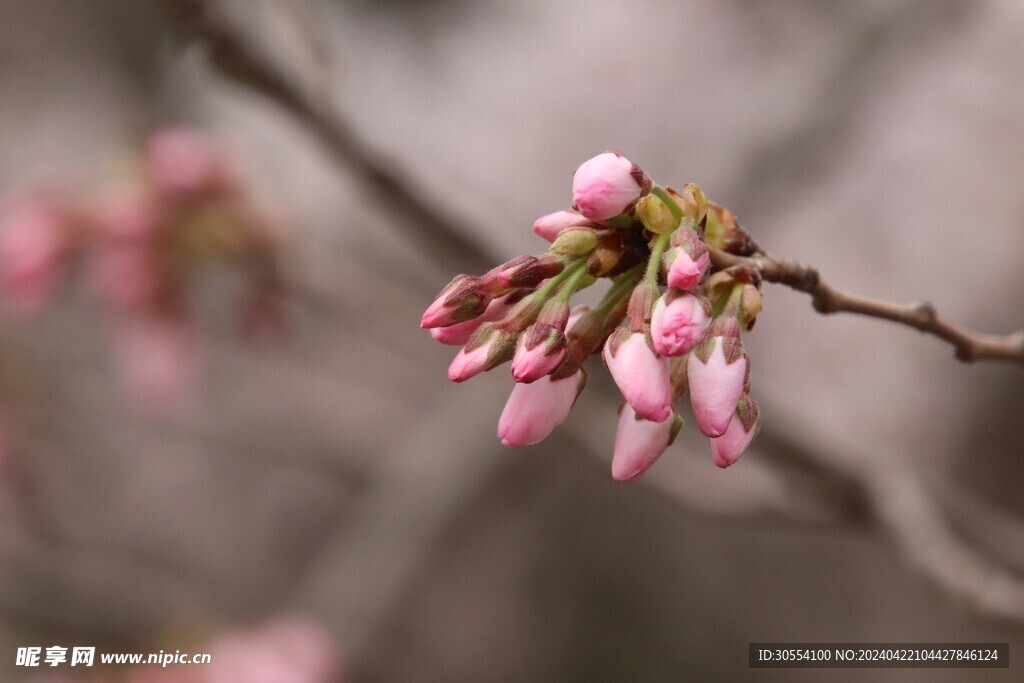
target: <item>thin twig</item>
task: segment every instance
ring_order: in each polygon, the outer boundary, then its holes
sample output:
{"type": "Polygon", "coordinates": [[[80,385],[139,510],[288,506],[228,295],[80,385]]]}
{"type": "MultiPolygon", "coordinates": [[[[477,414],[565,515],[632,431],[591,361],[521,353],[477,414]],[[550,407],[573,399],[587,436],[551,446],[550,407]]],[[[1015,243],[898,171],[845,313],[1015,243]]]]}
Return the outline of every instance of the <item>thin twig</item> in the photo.
{"type": "Polygon", "coordinates": [[[810,295],[814,309],[823,314],[846,312],[887,320],[911,327],[949,342],[954,347],[957,358],[964,362],[987,360],[1000,361],[1024,365],[1024,330],[1002,336],[978,333],[950,322],[939,316],[932,303],[898,304],[847,293],[834,288],[823,279],[816,268],[792,260],[759,253],[752,256],[739,256],[717,249],[710,249],[712,264],[718,268],[745,266],[754,268],[765,281],[781,284],[810,295]]]}

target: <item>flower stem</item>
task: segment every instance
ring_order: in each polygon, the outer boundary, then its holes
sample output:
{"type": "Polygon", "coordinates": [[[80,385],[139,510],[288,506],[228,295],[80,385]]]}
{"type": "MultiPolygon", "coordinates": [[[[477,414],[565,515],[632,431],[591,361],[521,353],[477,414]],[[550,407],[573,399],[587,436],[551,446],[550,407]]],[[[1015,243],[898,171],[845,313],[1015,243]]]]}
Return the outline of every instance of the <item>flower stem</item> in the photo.
{"type": "Polygon", "coordinates": [[[543,286],[521,301],[510,313],[502,324],[512,329],[522,331],[535,322],[545,303],[556,289],[568,280],[572,280],[574,287],[580,273],[586,273],[587,258],[576,259],[558,274],[548,279],[543,286]]]}
{"type": "Polygon", "coordinates": [[[557,275],[551,278],[528,299],[538,302],[542,302],[548,299],[555,290],[564,282],[584,269],[587,259],[583,257],[573,262],[567,266],[557,275]]]}
{"type": "Polygon", "coordinates": [[[594,312],[603,318],[624,298],[630,294],[640,279],[640,271],[642,267],[639,265],[619,276],[605,294],[594,310],[594,312]]]}
{"type": "MultiPolygon", "coordinates": [[[[573,294],[579,288],[581,281],[588,275],[586,267],[579,267],[567,278],[564,285],[559,290],[556,296],[559,300],[567,302],[573,294]]],[[[579,264],[586,264],[585,260],[579,264]]]]}
{"type": "Polygon", "coordinates": [[[671,233],[659,235],[651,251],[644,277],[645,281],[652,283],[656,285],[661,266],[662,257],[669,243],[671,233]]]}

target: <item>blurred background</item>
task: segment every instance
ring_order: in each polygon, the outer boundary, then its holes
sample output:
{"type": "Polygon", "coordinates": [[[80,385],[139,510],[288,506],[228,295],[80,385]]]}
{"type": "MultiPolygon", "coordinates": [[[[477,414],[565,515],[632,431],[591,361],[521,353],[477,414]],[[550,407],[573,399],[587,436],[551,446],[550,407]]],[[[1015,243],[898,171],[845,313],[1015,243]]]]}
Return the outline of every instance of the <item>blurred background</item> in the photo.
{"type": "MultiPolygon", "coordinates": [[[[494,430],[512,380],[503,369],[456,387],[444,375],[453,350],[418,328],[419,316],[452,275],[547,247],[530,229],[536,216],[568,206],[574,167],[604,149],[619,149],[662,183],[696,182],[729,208],[769,251],[814,264],[838,288],[897,301],[931,300],[950,319],[982,331],[1005,333],[1022,327],[1024,230],[1024,4],[1011,0],[581,2],[428,0],[5,0],[0,6],[0,188],[61,181],[89,188],[161,126],[188,125],[210,132],[240,169],[248,196],[276,218],[285,275],[294,285],[287,307],[291,334],[284,344],[255,350],[230,329],[232,281],[211,268],[188,287],[205,343],[206,371],[193,399],[170,413],[145,412],[119,385],[105,320],[75,284],[33,324],[3,326],[3,400],[8,416],[0,540],[0,679],[37,680],[42,671],[15,666],[16,647],[85,644],[112,651],[172,649],[282,615],[300,615],[324,629],[347,680],[362,681],[603,680],[862,680],[847,670],[748,670],[748,642],[1003,641],[1024,648],[1024,402],[1021,371],[1010,364],[959,364],[946,344],[903,327],[850,316],[820,317],[803,294],[768,285],[759,325],[745,340],[765,430],[737,467],[718,471],[690,419],[677,442],[639,483],[615,483],[609,472],[618,395],[605,373],[596,372],[569,419],[546,443],[519,451],[502,449],[494,430]],[[284,75],[346,139],[332,143],[309,117],[219,68],[199,17],[211,17],[284,75]],[[381,169],[437,216],[451,218],[443,236],[381,181],[381,169]],[[472,253],[446,248],[454,235],[480,246],[472,253]]],[[[963,681],[970,671],[874,670],[871,681],[963,681]]],[[[985,673],[989,680],[1018,680],[1012,669],[985,673]]],[[[135,675],[123,667],[102,672],[110,681],[135,675]]]]}

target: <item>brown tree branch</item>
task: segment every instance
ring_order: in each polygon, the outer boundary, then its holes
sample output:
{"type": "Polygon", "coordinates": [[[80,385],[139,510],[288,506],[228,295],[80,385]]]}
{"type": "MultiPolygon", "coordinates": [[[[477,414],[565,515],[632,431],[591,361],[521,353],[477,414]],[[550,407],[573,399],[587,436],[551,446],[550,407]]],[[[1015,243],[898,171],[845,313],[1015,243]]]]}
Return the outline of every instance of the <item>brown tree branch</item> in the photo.
{"type": "Polygon", "coordinates": [[[834,288],[823,279],[816,268],[789,259],[774,257],[762,252],[751,256],[739,256],[717,249],[710,249],[711,262],[718,268],[745,266],[755,269],[764,280],[783,285],[810,295],[814,309],[825,315],[843,312],[888,320],[911,327],[949,342],[954,347],[957,358],[964,362],[987,360],[1008,362],[1024,366],[1024,330],[1002,336],[978,333],[950,322],[939,316],[932,303],[899,304],[848,293],[834,288]]]}

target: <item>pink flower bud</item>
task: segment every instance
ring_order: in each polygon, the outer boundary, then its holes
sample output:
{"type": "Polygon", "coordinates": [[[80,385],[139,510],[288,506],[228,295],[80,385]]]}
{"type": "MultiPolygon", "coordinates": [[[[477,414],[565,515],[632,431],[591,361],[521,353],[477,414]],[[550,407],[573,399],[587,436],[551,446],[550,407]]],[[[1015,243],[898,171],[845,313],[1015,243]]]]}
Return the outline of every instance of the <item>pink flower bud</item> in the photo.
{"type": "Polygon", "coordinates": [[[566,378],[554,379],[547,374],[531,384],[517,383],[511,393],[500,418],[498,426],[498,436],[506,447],[520,447],[536,444],[544,439],[565,420],[586,382],[586,375],[582,368],[566,378]]]}
{"type": "Polygon", "coordinates": [[[446,326],[476,318],[484,312],[490,299],[481,278],[463,274],[455,277],[440,293],[424,313],[421,319],[421,328],[432,328],[446,326]]]}
{"type": "Polygon", "coordinates": [[[584,217],[597,221],[602,221],[612,218],[629,210],[636,201],[651,188],[651,180],[641,169],[619,153],[609,151],[596,156],[580,165],[575,172],[573,180],[573,197],[575,206],[584,217]]]}
{"type": "Polygon", "coordinates": [[[684,355],[701,341],[710,323],[710,306],[705,300],[687,293],[679,293],[666,302],[667,295],[659,298],[655,306],[651,323],[651,333],[655,349],[658,354],[671,357],[684,355]]]}
{"type": "Polygon", "coordinates": [[[506,288],[535,288],[544,280],[559,274],[564,268],[565,263],[560,256],[553,254],[546,254],[540,257],[529,255],[518,257],[503,265],[498,272],[496,278],[499,285],[506,288]]]}
{"type": "Polygon", "coordinates": [[[169,128],[153,134],[147,142],[145,153],[146,167],[154,188],[163,196],[177,200],[191,200],[223,190],[232,184],[231,172],[220,153],[210,138],[202,132],[186,128],[169,128]]]}
{"type": "Polygon", "coordinates": [[[738,326],[733,318],[725,321],[721,318],[716,320],[708,334],[693,350],[688,358],[687,373],[692,406],[700,431],[710,437],[721,437],[728,427],[745,386],[749,364],[740,343],[738,326]]]}
{"type": "Polygon", "coordinates": [[[706,276],[710,268],[710,259],[706,245],[695,230],[685,227],[672,234],[671,243],[672,247],[666,255],[665,260],[667,267],[667,280],[670,287],[685,291],[695,292],[706,276]]]}
{"type": "Polygon", "coordinates": [[[473,333],[485,322],[501,320],[522,297],[514,293],[498,299],[494,299],[490,302],[485,310],[479,317],[444,327],[435,327],[430,329],[431,336],[437,341],[446,345],[461,346],[468,342],[473,333]]]}
{"type": "Polygon", "coordinates": [[[563,210],[548,214],[536,220],[533,229],[537,235],[550,242],[554,242],[561,232],[571,227],[595,227],[594,223],[579,213],[571,210],[563,210]]]}
{"type": "Polygon", "coordinates": [[[28,319],[41,313],[50,303],[61,280],[63,264],[70,248],[70,237],[62,210],[52,199],[42,195],[30,195],[16,198],[4,207],[0,220],[0,292],[6,312],[16,319],[28,319]]]}
{"type": "Polygon", "coordinates": [[[696,290],[704,278],[710,266],[709,255],[705,252],[695,260],[681,248],[677,248],[667,275],[668,285],[673,288],[692,292],[696,290]]]}
{"type": "Polygon", "coordinates": [[[623,327],[610,336],[603,349],[603,358],[613,378],[627,402],[640,417],[657,422],[665,421],[671,413],[671,390],[669,360],[656,355],[649,345],[644,333],[631,333],[623,327]]]}
{"type": "Polygon", "coordinates": [[[673,414],[670,418],[660,422],[654,422],[639,418],[629,404],[624,404],[620,409],[612,465],[612,477],[618,481],[631,481],[638,478],[651,467],[674,440],[682,424],[681,418],[673,414]]]}
{"type": "Polygon", "coordinates": [[[496,327],[490,323],[486,323],[475,332],[468,342],[458,353],[448,368],[448,378],[454,382],[462,382],[511,359],[515,350],[516,337],[507,331],[496,327]]]}
{"type": "Polygon", "coordinates": [[[530,326],[520,338],[520,342],[512,362],[511,371],[516,382],[529,383],[549,374],[559,365],[566,353],[566,340],[563,331],[555,326],[539,322],[530,326]]]}
{"type": "Polygon", "coordinates": [[[758,433],[761,425],[761,417],[759,408],[756,402],[744,396],[739,402],[736,411],[723,435],[710,439],[711,449],[714,462],[719,468],[727,468],[736,462],[758,433]]]}

